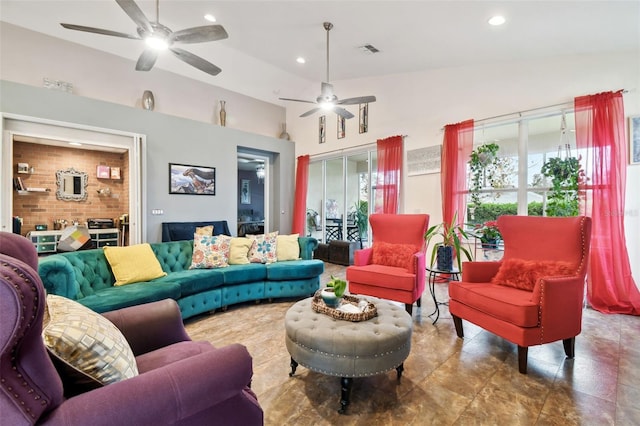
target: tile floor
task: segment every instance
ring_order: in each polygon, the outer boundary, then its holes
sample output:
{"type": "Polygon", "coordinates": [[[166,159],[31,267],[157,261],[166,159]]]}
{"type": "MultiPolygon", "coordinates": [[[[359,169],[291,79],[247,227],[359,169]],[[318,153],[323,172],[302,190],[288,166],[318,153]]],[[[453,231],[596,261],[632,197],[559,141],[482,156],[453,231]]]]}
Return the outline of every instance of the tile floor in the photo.
{"type": "MultiPolygon", "coordinates": [[[[442,307],[439,321],[434,326],[427,315],[435,308],[427,290],[422,299],[422,314],[418,315],[414,306],[414,326],[411,352],[404,365],[405,369],[400,384],[395,379],[395,370],[383,375],[354,380],[350,405],[345,415],[338,414],[340,388],[339,380],[298,367],[295,377],[289,378],[289,356],[284,344],[284,314],[295,300],[243,304],[231,307],[226,311],[189,319],[186,323],[187,330],[194,340],[210,340],[216,347],[238,342],[244,344],[253,356],[254,376],[252,386],[264,411],[266,425],[616,425],[640,425],[640,318],[622,315],[606,315],[586,308],[583,317],[583,332],[576,340],[576,359],[566,360],[561,342],[529,348],[528,375],[520,375],[517,366],[517,348],[513,345],[465,321],[465,340],[458,339],[446,305],[442,307]]],[[[331,275],[344,278],[344,267],[327,263],[322,283],[331,275]]],[[[438,300],[446,300],[446,284],[439,284],[436,290],[438,300]]]]}

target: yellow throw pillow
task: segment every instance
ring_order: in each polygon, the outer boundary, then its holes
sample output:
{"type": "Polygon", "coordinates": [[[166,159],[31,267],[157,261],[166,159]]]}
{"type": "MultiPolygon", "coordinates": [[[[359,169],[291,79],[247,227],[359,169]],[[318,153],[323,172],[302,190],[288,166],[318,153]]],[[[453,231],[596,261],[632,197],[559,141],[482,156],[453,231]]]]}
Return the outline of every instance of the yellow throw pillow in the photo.
{"type": "Polygon", "coordinates": [[[276,238],[276,249],[277,261],[299,260],[300,256],[300,250],[298,240],[299,234],[293,234],[289,235],[278,235],[276,238]]]}
{"type": "Polygon", "coordinates": [[[196,235],[213,236],[214,226],[212,225],[207,225],[209,226],[200,227],[196,227],[195,234],[196,235]]]}
{"type": "Polygon", "coordinates": [[[148,243],[144,243],[125,247],[104,247],[104,253],[110,265],[116,279],[115,286],[147,281],[168,275],[163,271],[159,262],[148,243]]]}
{"type": "Polygon", "coordinates": [[[82,375],[89,376],[84,379],[84,383],[65,383],[65,394],[68,387],[89,386],[88,381],[95,380],[97,386],[109,384],[137,376],[138,372],[135,357],[130,346],[118,328],[106,318],[75,301],[59,296],[51,294],[45,299],[49,314],[49,321],[43,330],[43,338],[45,345],[58,361],[64,363],[66,371],[74,371],[78,373],[72,377],[68,375],[62,379],[81,380],[82,375]]]}
{"type": "Polygon", "coordinates": [[[247,238],[242,237],[238,238],[232,238],[230,244],[229,265],[237,265],[246,264],[250,263],[248,258],[248,254],[253,244],[253,240],[247,238]]]}

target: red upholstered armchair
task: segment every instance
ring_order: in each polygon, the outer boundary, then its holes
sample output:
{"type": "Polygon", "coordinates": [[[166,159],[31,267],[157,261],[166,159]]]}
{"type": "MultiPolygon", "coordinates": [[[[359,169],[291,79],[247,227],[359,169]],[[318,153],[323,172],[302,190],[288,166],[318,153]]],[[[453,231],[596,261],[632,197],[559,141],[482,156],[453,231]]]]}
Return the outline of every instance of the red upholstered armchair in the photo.
{"type": "MultiPolygon", "coordinates": [[[[246,348],[238,344],[215,348],[207,342],[193,342],[185,332],[179,309],[175,301],[168,299],[109,312],[104,314],[123,334],[134,353],[139,375],[71,396],[63,385],[62,374],[54,366],[45,346],[42,335],[45,306],[45,291],[36,271],[38,260],[35,248],[29,240],[16,234],[0,232],[0,425],[154,425],[263,425],[263,413],[254,394],[248,387],[252,377],[252,360],[246,348]]],[[[93,339],[87,338],[82,343],[90,344],[93,339]]]]}
{"type": "Polygon", "coordinates": [[[425,214],[372,214],[369,219],[372,230],[372,247],[355,251],[354,265],[347,268],[346,277],[349,283],[349,291],[353,294],[362,294],[405,303],[406,311],[412,314],[412,304],[417,301],[417,307],[421,306],[420,299],[425,287],[425,270],[424,237],[428,224],[429,216],[425,214]]]}
{"type": "Polygon", "coordinates": [[[567,357],[574,358],[575,337],[581,332],[581,325],[584,290],[591,231],[591,219],[587,217],[549,217],[503,216],[498,219],[498,225],[504,241],[504,256],[500,262],[464,262],[462,272],[462,280],[458,282],[452,281],[449,285],[449,305],[458,337],[463,337],[463,319],[473,323],[517,345],[518,353],[519,371],[526,375],[528,347],[562,340],[567,357]]]}

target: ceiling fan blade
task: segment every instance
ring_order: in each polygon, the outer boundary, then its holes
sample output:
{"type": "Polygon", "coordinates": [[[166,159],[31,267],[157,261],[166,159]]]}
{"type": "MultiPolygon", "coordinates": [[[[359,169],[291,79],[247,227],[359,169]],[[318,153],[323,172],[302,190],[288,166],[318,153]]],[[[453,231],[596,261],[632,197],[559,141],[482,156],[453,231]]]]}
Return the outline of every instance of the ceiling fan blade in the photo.
{"type": "Polygon", "coordinates": [[[140,37],[124,33],[103,29],[91,27],[76,25],[72,24],[60,23],[61,26],[67,29],[80,31],[99,34],[104,35],[126,38],[139,40],[140,37]]]}
{"type": "Polygon", "coordinates": [[[152,32],[152,27],[150,22],[147,18],[142,11],[133,0],[116,0],[117,3],[125,12],[135,23],[139,27],[143,29],[148,33],[152,32]]]}
{"type": "Polygon", "coordinates": [[[158,50],[153,48],[148,48],[143,51],[138,60],[136,64],[136,71],[148,71],[152,69],[157,59],[158,55],[158,50]]]}
{"type": "Polygon", "coordinates": [[[345,109],[340,107],[335,106],[333,109],[334,112],[342,117],[346,119],[350,119],[354,117],[354,116],[352,113],[345,109]]]}
{"type": "Polygon", "coordinates": [[[176,56],[181,60],[204,72],[209,74],[215,76],[221,72],[222,70],[218,67],[202,58],[182,49],[178,48],[170,48],[169,50],[176,56]]]}
{"type": "Polygon", "coordinates": [[[357,97],[349,98],[337,101],[336,104],[343,105],[351,105],[367,103],[371,103],[376,101],[376,97],[374,96],[360,96],[362,97],[357,97]]]}
{"type": "Polygon", "coordinates": [[[321,108],[317,107],[319,108],[314,108],[300,115],[300,117],[306,117],[311,115],[320,110],[321,108]]]}
{"type": "Polygon", "coordinates": [[[316,104],[316,102],[312,101],[296,99],[288,98],[278,98],[281,100],[288,101],[301,102],[313,104],[316,104]]]}
{"type": "Polygon", "coordinates": [[[222,25],[209,25],[203,26],[195,27],[173,32],[170,36],[170,41],[188,44],[189,43],[196,43],[220,40],[228,38],[228,34],[222,25]]]}

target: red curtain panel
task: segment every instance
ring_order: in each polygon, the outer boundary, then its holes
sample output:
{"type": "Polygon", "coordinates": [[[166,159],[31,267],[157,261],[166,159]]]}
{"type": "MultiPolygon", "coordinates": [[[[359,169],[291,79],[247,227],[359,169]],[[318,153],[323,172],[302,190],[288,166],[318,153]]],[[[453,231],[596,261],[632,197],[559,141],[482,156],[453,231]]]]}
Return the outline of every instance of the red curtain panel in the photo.
{"type": "Polygon", "coordinates": [[[469,120],[454,124],[445,125],[444,137],[441,158],[441,181],[442,203],[443,221],[449,223],[451,222],[456,212],[458,212],[457,220],[459,224],[463,224],[465,220],[467,183],[466,169],[473,147],[474,120],[469,120]]]}
{"type": "Polygon", "coordinates": [[[375,209],[376,213],[385,213],[394,214],[398,213],[400,182],[403,158],[403,136],[393,136],[377,141],[377,171],[376,202],[375,209]]]}
{"type": "Polygon", "coordinates": [[[294,206],[292,224],[292,233],[297,233],[301,236],[306,236],[306,207],[309,167],[309,163],[310,159],[309,155],[304,155],[297,158],[297,163],[294,206]]]}
{"type": "Polygon", "coordinates": [[[578,149],[586,153],[584,165],[587,178],[584,189],[590,190],[591,196],[587,196],[585,202],[585,214],[592,217],[593,222],[589,270],[587,276],[588,300],[592,307],[600,312],[640,315],[640,293],[632,277],[625,237],[624,226],[627,156],[622,91],[583,96],[575,98],[576,141],[578,149]]]}

